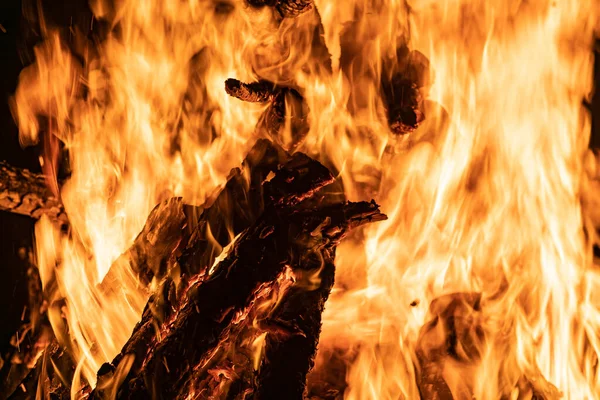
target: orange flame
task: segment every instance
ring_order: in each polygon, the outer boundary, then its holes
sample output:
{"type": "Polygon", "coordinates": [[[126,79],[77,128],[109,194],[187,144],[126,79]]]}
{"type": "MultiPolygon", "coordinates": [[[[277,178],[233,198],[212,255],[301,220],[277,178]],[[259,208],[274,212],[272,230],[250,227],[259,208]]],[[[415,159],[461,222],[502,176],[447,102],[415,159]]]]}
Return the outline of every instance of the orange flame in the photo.
{"type": "MultiPolygon", "coordinates": [[[[79,361],[82,378],[94,385],[97,368],[118,353],[139,317],[148,295],[130,276],[120,296],[108,296],[95,288],[114,260],[128,248],[154,205],[169,195],[181,195],[190,203],[200,203],[224,181],[230,168],[237,166],[257,136],[254,127],[262,108],[228,97],[222,86],[227,77],[250,81],[260,78],[298,86],[308,104],[310,131],[299,149],[313,155],[338,172],[349,200],[376,198],[390,219],[366,229],[338,247],[337,284],[326,308],[320,350],[339,350],[347,365],[345,399],[418,399],[419,348],[433,349],[447,335],[442,324],[426,325],[436,315],[432,301],[457,292],[481,293],[481,307],[462,316],[483,332],[467,362],[445,360],[441,370],[455,398],[466,391],[478,399],[519,398],[519,380],[548,380],[569,399],[600,397],[600,378],[597,363],[600,346],[600,279],[591,253],[592,225],[598,226],[598,161],[586,151],[591,123],[581,104],[592,88],[592,36],[600,14],[594,0],[536,0],[350,1],[316,0],[315,10],[277,24],[268,8],[251,9],[242,1],[119,1],[117,6],[98,0],[90,2],[96,18],[118,28],[87,55],[83,65],[72,57],[57,31],[45,31],[46,41],[36,50],[36,63],[23,72],[14,102],[22,144],[36,143],[44,132],[39,117],[53,121],[54,132],[70,153],[72,176],[60,191],[70,220],[71,234],[63,236],[45,219],[36,228],[38,260],[44,284],[57,279],[56,299],[63,298],[70,337],[64,338],[79,361]],[[396,137],[389,128],[380,87],[388,61],[397,67],[396,53],[404,44],[427,55],[435,72],[434,84],[423,87],[425,122],[412,133],[396,137]]],[[[63,331],[58,313],[51,318],[56,333],[63,331]]],[[[317,370],[329,362],[321,356],[317,370]]],[[[260,336],[253,345],[260,355],[260,336]]]]}

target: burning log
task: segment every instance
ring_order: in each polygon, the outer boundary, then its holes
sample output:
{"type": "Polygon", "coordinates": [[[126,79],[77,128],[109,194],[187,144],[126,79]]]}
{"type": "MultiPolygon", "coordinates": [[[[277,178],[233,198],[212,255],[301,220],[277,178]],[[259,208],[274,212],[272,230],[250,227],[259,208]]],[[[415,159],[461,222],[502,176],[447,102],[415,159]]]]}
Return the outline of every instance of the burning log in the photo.
{"type": "MultiPolygon", "coordinates": [[[[312,195],[317,189],[331,182],[333,178],[327,169],[317,162],[299,153],[291,156],[267,140],[259,140],[250,151],[243,164],[242,169],[237,168],[232,171],[226,185],[209,207],[204,210],[195,224],[194,230],[187,238],[187,244],[182,246],[181,254],[178,258],[178,264],[182,275],[189,277],[199,274],[204,275],[219,254],[220,250],[231,242],[233,236],[237,236],[254,223],[266,205],[294,205],[308,195],[312,195]],[[272,173],[273,177],[267,183],[266,180],[272,173]]],[[[135,327],[135,333],[124,347],[125,351],[117,360],[125,354],[132,353],[139,355],[145,354],[151,339],[155,333],[155,319],[162,323],[170,305],[174,307],[173,297],[166,296],[170,289],[163,289],[164,296],[154,295],[143,313],[142,321],[135,327]]],[[[132,269],[140,271],[140,277],[154,277],[153,272],[148,266],[154,264],[162,264],[168,255],[154,252],[152,244],[147,242],[141,233],[128,253],[133,253],[132,269]]],[[[156,208],[148,220],[161,220],[177,213],[172,212],[171,208],[179,209],[183,206],[180,201],[166,203],[172,207],[156,208]]],[[[103,290],[111,290],[118,281],[118,274],[111,269],[110,280],[105,279],[102,284],[103,290]]],[[[169,250],[182,240],[182,236],[166,235],[171,237],[169,250]]],[[[181,232],[186,226],[178,219],[181,232]]],[[[148,222],[143,232],[149,232],[148,222]]],[[[164,278],[164,273],[155,277],[164,278]]],[[[165,283],[165,287],[173,284],[165,283]]]]}
{"type": "MultiPolygon", "coordinates": [[[[300,282],[313,282],[310,290],[304,285],[295,286],[285,296],[267,324],[267,336],[265,356],[256,382],[250,386],[263,398],[269,399],[282,390],[293,398],[304,391],[306,374],[312,365],[319,337],[321,312],[333,284],[335,247],[349,230],[360,225],[385,218],[374,203],[341,203],[328,199],[328,193],[318,190],[334,181],[326,167],[300,153],[291,155],[266,140],[261,140],[252,148],[241,169],[234,169],[226,186],[193,223],[189,223],[199,210],[183,204],[180,199],[173,199],[155,208],[142,232],[129,252],[138,263],[132,267],[144,282],[168,275],[169,269],[161,266],[176,253],[181,275],[177,285],[169,275],[147,304],[140,322],[120,354],[98,372],[97,390],[91,393],[92,398],[100,398],[119,389],[119,397],[129,398],[157,393],[170,397],[186,390],[189,381],[199,374],[194,372],[223,338],[224,333],[238,322],[240,315],[248,314],[259,291],[273,283],[287,265],[291,265],[300,282]],[[210,270],[221,248],[232,242],[232,234],[241,235],[225,258],[210,270]],[[290,372],[288,385],[283,386],[278,377],[284,369],[290,372]],[[284,356],[288,351],[292,356],[288,365],[284,356]],[[155,379],[158,372],[164,379],[155,379]]],[[[62,364],[68,377],[74,371],[66,351],[54,343],[43,359],[44,363],[62,364]]],[[[49,374],[44,380],[47,389],[55,393],[70,393],[57,381],[58,376],[49,374]]],[[[25,380],[25,387],[32,388],[41,376],[38,369],[25,380]]],[[[101,284],[110,286],[118,275],[113,273],[113,278],[101,284]]]]}
{"type": "MultiPolygon", "coordinates": [[[[185,379],[211,349],[218,344],[221,333],[246,309],[251,306],[253,298],[263,285],[274,281],[287,265],[300,265],[307,256],[321,248],[332,246],[344,236],[348,230],[368,222],[380,220],[384,218],[374,203],[350,203],[339,206],[298,211],[288,206],[266,210],[259,220],[237,240],[229,254],[216,267],[214,272],[203,282],[193,282],[172,320],[163,325],[164,338],[153,343],[144,360],[137,362],[142,368],[131,370],[119,393],[120,398],[135,398],[157,394],[165,398],[173,398],[187,386],[185,379]],[[305,239],[309,236],[316,239],[307,246],[305,239]]],[[[320,328],[320,321],[309,324],[313,331],[320,328]]],[[[300,371],[308,372],[309,360],[306,367],[299,367],[300,371]]],[[[264,381],[273,382],[267,373],[264,381]]],[[[313,333],[307,327],[303,334],[313,333]]],[[[313,335],[312,339],[314,348],[317,339],[313,335]]],[[[313,354],[304,353],[305,357],[312,358],[313,354]]],[[[323,308],[317,306],[317,313],[323,308]]],[[[265,398],[272,398],[265,394],[265,398]]]]}
{"type": "Polygon", "coordinates": [[[425,87],[430,85],[430,71],[428,59],[421,53],[417,51],[410,51],[405,47],[400,47],[397,51],[396,58],[384,62],[381,78],[381,86],[382,96],[387,112],[389,126],[395,134],[405,134],[414,131],[425,118],[422,92],[425,87]]]}
{"type": "MultiPolygon", "coordinates": [[[[320,314],[333,282],[333,253],[335,246],[350,229],[368,222],[385,219],[374,203],[351,203],[325,207],[301,202],[315,195],[316,189],[332,182],[332,177],[323,166],[301,154],[295,154],[263,187],[269,201],[263,213],[238,239],[227,256],[213,270],[196,275],[187,288],[178,287],[182,295],[174,312],[173,293],[177,292],[172,282],[167,281],[163,287],[162,323],[159,340],[155,336],[150,323],[150,310],[156,309],[157,296],[147,306],[142,324],[137,326],[131,340],[115,360],[100,371],[99,382],[110,382],[121,364],[126,362],[129,372],[118,392],[120,398],[134,398],[158,394],[166,398],[176,398],[188,389],[188,380],[220,341],[226,329],[249,310],[258,291],[274,281],[287,265],[298,271],[317,271],[316,277],[321,277],[321,282],[313,292],[292,290],[286,297],[280,310],[275,313],[283,326],[295,326],[294,333],[288,339],[268,339],[266,360],[261,369],[258,388],[261,398],[274,398],[270,395],[281,389],[275,372],[282,363],[283,349],[294,349],[295,359],[294,367],[297,371],[290,376],[297,383],[287,389],[290,394],[303,392],[305,376],[312,364],[320,327],[320,314]],[[328,261],[320,272],[323,257],[328,261]],[[302,347],[297,347],[299,337],[302,347]]],[[[114,383],[93,392],[91,398],[99,398],[115,388],[114,383]]],[[[196,270],[205,270],[208,265],[202,264],[196,270]]],[[[203,260],[202,256],[191,259],[203,260]]]]}
{"type": "Polygon", "coordinates": [[[281,87],[265,81],[249,83],[244,83],[234,79],[228,79],[225,83],[226,93],[243,101],[252,102],[269,103],[267,108],[260,117],[257,126],[258,131],[264,130],[270,139],[290,151],[296,148],[304,139],[308,133],[309,129],[307,118],[309,112],[308,107],[300,93],[293,88],[281,87]],[[286,129],[289,129],[289,138],[286,138],[287,134],[286,129]]]}
{"type": "Polygon", "coordinates": [[[25,215],[38,220],[43,214],[47,216],[52,220],[60,224],[67,224],[67,219],[63,206],[58,198],[48,189],[44,176],[40,174],[36,174],[24,169],[16,168],[4,162],[0,162],[0,210],[25,215]]]}

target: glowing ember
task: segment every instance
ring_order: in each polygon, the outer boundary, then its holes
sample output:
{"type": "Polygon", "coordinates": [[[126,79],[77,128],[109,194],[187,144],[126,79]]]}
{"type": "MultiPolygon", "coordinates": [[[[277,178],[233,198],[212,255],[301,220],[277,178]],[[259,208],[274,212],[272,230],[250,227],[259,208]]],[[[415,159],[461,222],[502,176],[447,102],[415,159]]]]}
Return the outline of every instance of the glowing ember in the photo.
{"type": "MultiPolygon", "coordinates": [[[[99,367],[119,353],[140,316],[150,292],[124,267],[118,293],[107,293],[97,287],[115,260],[128,249],[155,205],[170,196],[182,196],[187,203],[200,204],[221,185],[260,135],[280,135],[278,142],[312,155],[339,175],[347,198],[353,201],[376,199],[390,220],[363,229],[337,248],[337,281],[324,313],[318,360],[309,387],[318,392],[316,378],[343,392],[346,399],[415,399],[424,394],[423,379],[438,376],[455,398],[529,398],[540,395],[579,399],[600,397],[600,297],[600,279],[591,246],[597,240],[600,162],[587,149],[591,122],[582,104],[592,88],[592,33],[599,28],[599,8],[594,0],[552,0],[332,1],[265,2],[275,7],[251,7],[244,1],[182,1],[90,0],[96,18],[114,29],[98,44],[89,44],[75,56],[61,33],[47,28],[34,65],[23,71],[13,105],[23,144],[36,143],[42,135],[55,135],[69,152],[71,177],[60,191],[71,229],[67,236],[43,218],[36,227],[37,257],[43,285],[53,285],[52,300],[65,299],[63,308],[50,307],[49,314],[56,337],[68,346],[79,366],[73,384],[74,394],[85,381],[94,386],[99,367]],[[308,129],[296,142],[293,106],[276,110],[271,102],[251,104],[228,96],[224,86],[227,78],[235,78],[233,89],[245,88],[238,82],[273,82],[281,92],[252,100],[268,101],[293,93],[308,129]],[[281,124],[266,134],[254,126],[270,116],[273,111],[281,124]]],[[[256,328],[243,344],[257,367],[267,335],[256,328]]],[[[55,171],[58,158],[56,146],[46,149],[45,171],[55,171]]],[[[216,381],[236,373],[230,365],[218,365],[210,371],[216,381]]],[[[308,289],[317,284],[310,275],[301,282],[308,289]]],[[[264,294],[265,304],[276,302],[277,294],[264,294]]],[[[284,287],[292,281],[281,275],[284,287]]]]}

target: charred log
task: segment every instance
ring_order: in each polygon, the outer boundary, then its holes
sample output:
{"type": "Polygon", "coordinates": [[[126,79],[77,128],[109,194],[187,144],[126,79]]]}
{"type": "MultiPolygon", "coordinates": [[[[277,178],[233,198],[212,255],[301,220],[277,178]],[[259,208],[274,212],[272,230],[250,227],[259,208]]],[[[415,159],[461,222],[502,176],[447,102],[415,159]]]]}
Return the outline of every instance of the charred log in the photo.
{"type": "MultiPolygon", "coordinates": [[[[280,319],[297,326],[307,339],[298,354],[296,381],[299,391],[303,392],[305,376],[312,363],[320,329],[320,314],[333,282],[333,248],[349,229],[384,218],[374,203],[339,204],[324,207],[300,205],[303,201],[313,196],[318,188],[332,182],[332,178],[326,168],[302,154],[295,154],[263,186],[264,213],[238,239],[225,259],[213,270],[196,275],[188,286],[180,284],[178,305],[174,306],[172,300],[173,286],[169,283],[163,299],[163,321],[158,340],[150,321],[156,309],[156,298],[148,304],[141,324],[137,326],[131,339],[111,365],[102,369],[102,379],[110,379],[118,367],[131,353],[136,357],[128,367],[130,371],[118,394],[124,398],[135,398],[155,393],[167,398],[175,398],[186,386],[193,372],[219,342],[223,333],[232,323],[234,317],[250,307],[258,290],[266,284],[272,283],[286,265],[299,266],[298,270],[318,270],[325,250],[329,265],[320,272],[323,276],[321,288],[313,293],[291,291],[285,302],[280,319]]],[[[266,371],[282,362],[274,359],[265,365],[263,376],[267,398],[274,376],[266,371]]],[[[206,258],[200,257],[180,259],[188,263],[192,260],[204,260],[196,270],[206,269],[206,258]]],[[[99,399],[107,393],[98,389],[92,395],[99,399]]],[[[285,339],[284,346],[294,346],[296,341],[285,339]]],[[[193,247],[203,242],[191,240],[193,247]]]]}
{"type": "Polygon", "coordinates": [[[205,282],[196,282],[191,285],[173,321],[163,326],[165,338],[154,342],[139,371],[133,369],[119,393],[120,398],[138,398],[156,394],[163,398],[174,398],[186,383],[185,379],[209,350],[216,345],[221,334],[239,313],[250,306],[255,295],[262,285],[273,281],[286,265],[300,265],[307,252],[307,244],[301,239],[314,235],[318,237],[316,245],[323,246],[339,241],[348,230],[368,222],[380,220],[384,218],[374,203],[349,203],[342,206],[296,212],[288,207],[268,209],[259,220],[240,237],[227,257],[218,264],[213,274],[205,282]]]}
{"type": "Polygon", "coordinates": [[[0,162],[0,210],[25,215],[38,220],[42,215],[46,215],[53,221],[60,224],[67,224],[67,219],[63,206],[59,200],[46,185],[46,181],[43,175],[33,173],[25,169],[16,168],[4,162],[0,162]]]}
{"type": "Polygon", "coordinates": [[[406,134],[415,130],[425,118],[423,89],[429,85],[431,81],[429,63],[428,59],[421,53],[417,51],[410,51],[405,47],[399,47],[395,58],[384,61],[381,79],[381,93],[387,111],[388,123],[393,133],[398,134],[406,134]]]}

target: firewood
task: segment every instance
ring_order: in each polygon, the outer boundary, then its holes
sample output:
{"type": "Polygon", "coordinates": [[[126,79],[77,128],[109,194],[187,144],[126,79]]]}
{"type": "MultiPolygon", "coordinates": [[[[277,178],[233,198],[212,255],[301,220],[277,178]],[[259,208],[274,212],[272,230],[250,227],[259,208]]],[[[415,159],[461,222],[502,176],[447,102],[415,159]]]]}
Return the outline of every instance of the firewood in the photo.
{"type": "Polygon", "coordinates": [[[382,98],[387,111],[388,123],[393,133],[398,134],[405,134],[413,132],[425,118],[423,89],[431,84],[429,62],[423,54],[417,51],[409,51],[406,46],[400,46],[394,58],[384,60],[381,78],[381,86],[382,98]]]}
{"type": "MultiPolygon", "coordinates": [[[[227,274],[214,273],[204,282],[202,276],[197,276],[190,289],[180,290],[187,294],[187,298],[179,301],[181,309],[169,328],[163,326],[160,333],[169,335],[157,342],[151,316],[155,299],[147,305],[143,318],[120,356],[114,360],[111,367],[102,368],[104,373],[110,375],[128,354],[137,355],[130,369],[140,371],[129,382],[129,396],[144,390],[158,390],[146,388],[144,376],[154,375],[151,368],[159,368],[163,374],[163,358],[176,366],[182,353],[186,353],[186,360],[199,362],[205,355],[210,347],[215,345],[219,335],[228,325],[236,310],[243,309],[259,283],[274,279],[289,256],[289,239],[285,235],[290,229],[293,220],[298,225],[304,224],[311,228],[303,233],[314,232],[316,226],[324,229],[323,222],[334,214],[338,220],[343,220],[347,229],[382,217],[374,204],[364,203],[331,206],[321,209],[314,209],[280,220],[281,216],[295,212],[297,205],[314,194],[318,188],[334,181],[326,168],[302,154],[294,154],[263,187],[268,209],[254,227],[235,243],[233,252],[238,255],[232,259],[231,255],[220,263],[217,271],[223,271],[222,263],[230,263],[227,274]],[[267,276],[257,283],[252,274],[264,277],[257,270],[259,262],[267,276]],[[199,291],[200,299],[190,299],[190,292],[199,291]],[[278,229],[283,233],[278,235],[271,232],[282,223],[284,228],[278,229]],[[274,262],[278,257],[285,261],[274,262]],[[173,346],[183,346],[175,351],[173,346]],[[231,289],[231,282],[238,286],[231,289]],[[248,265],[244,269],[238,265],[248,265]]],[[[337,228],[326,231],[331,243],[336,243],[342,236],[346,229],[337,228]]],[[[311,337],[315,350],[320,322],[315,333],[311,337]]],[[[186,370],[178,372],[177,376],[182,373],[189,379],[191,373],[188,365],[186,370]]],[[[314,355],[309,351],[304,353],[310,361],[314,355]]],[[[181,257],[182,263],[189,263],[190,257],[181,257]]],[[[170,310],[173,302],[169,299],[165,303],[170,310]]],[[[325,293],[329,294],[330,284],[324,286],[325,293]]],[[[321,319],[318,304],[315,310],[319,315],[315,318],[321,319]]],[[[195,247],[203,242],[191,240],[195,247]]],[[[110,376],[102,376],[103,380],[110,380],[110,376]]],[[[100,392],[95,392],[95,396],[102,396],[100,392]]],[[[195,260],[204,260],[201,255],[195,260]]],[[[169,392],[168,396],[174,396],[174,392],[169,392]]]]}
{"type": "MultiPolygon", "coordinates": [[[[172,199],[156,207],[150,215],[144,228],[131,247],[122,257],[127,262],[116,262],[100,285],[100,289],[107,293],[118,290],[121,280],[118,275],[130,268],[137,274],[141,282],[146,285],[154,278],[161,279],[167,274],[166,262],[174,257],[174,253],[179,249],[178,264],[184,277],[206,272],[220,252],[234,237],[252,224],[266,206],[281,207],[294,205],[313,194],[319,188],[332,182],[333,178],[325,167],[301,153],[291,155],[267,140],[262,139],[252,148],[240,169],[234,168],[226,185],[204,210],[186,205],[179,198],[172,199]]],[[[164,304],[162,310],[166,311],[165,298],[158,293],[152,297],[143,313],[142,320],[135,328],[134,333],[125,347],[128,352],[143,352],[156,334],[155,325],[164,321],[159,310],[158,303],[164,304]]],[[[28,380],[35,379],[35,371],[28,380]]],[[[66,353],[61,350],[60,357],[66,353]]]]}
{"type": "Polygon", "coordinates": [[[0,160],[0,210],[25,215],[37,219],[44,215],[48,216],[51,220],[61,225],[66,224],[67,220],[63,205],[57,197],[47,188],[45,178],[43,175],[30,172],[29,170],[16,168],[0,160]]]}
{"type": "MultiPolygon", "coordinates": [[[[333,178],[325,167],[301,153],[297,153],[291,156],[267,140],[259,140],[244,161],[243,167],[247,173],[237,168],[233,170],[227,183],[211,205],[203,211],[193,232],[188,238],[177,261],[182,274],[187,277],[199,274],[203,276],[219,254],[220,248],[228,245],[232,239],[250,226],[267,206],[292,206],[303,200],[306,196],[312,196],[317,189],[332,182],[333,178]],[[265,181],[270,174],[274,175],[269,181],[265,181]]],[[[137,325],[132,336],[124,348],[124,353],[134,353],[138,355],[145,353],[155,332],[156,302],[166,299],[155,295],[144,311],[141,322],[137,325]]],[[[142,247],[144,256],[148,256],[146,247],[142,247]]],[[[115,359],[117,363],[122,358],[122,354],[115,359]]],[[[174,304],[171,299],[166,300],[167,304],[174,304]]]]}
{"type": "Polygon", "coordinates": [[[257,126],[257,132],[266,132],[269,138],[287,150],[292,151],[299,146],[308,133],[309,127],[307,119],[309,111],[308,107],[301,94],[295,88],[278,86],[272,83],[265,81],[246,83],[230,78],[225,82],[226,92],[230,95],[244,101],[253,102],[270,103],[266,109],[260,117],[257,126]],[[284,129],[290,129],[291,140],[286,139],[284,129]]]}
{"type": "Polygon", "coordinates": [[[273,281],[286,265],[302,265],[302,260],[318,248],[327,246],[340,240],[348,230],[369,222],[384,219],[375,203],[352,203],[319,209],[309,209],[298,212],[293,207],[270,208],[235,242],[231,251],[204,282],[193,282],[171,322],[163,324],[164,338],[153,342],[139,370],[132,369],[119,392],[120,398],[139,398],[155,394],[163,398],[174,398],[186,384],[186,379],[206,353],[219,342],[219,336],[239,313],[251,305],[252,300],[262,285],[273,281]],[[305,240],[312,237],[312,243],[305,240]]]}

